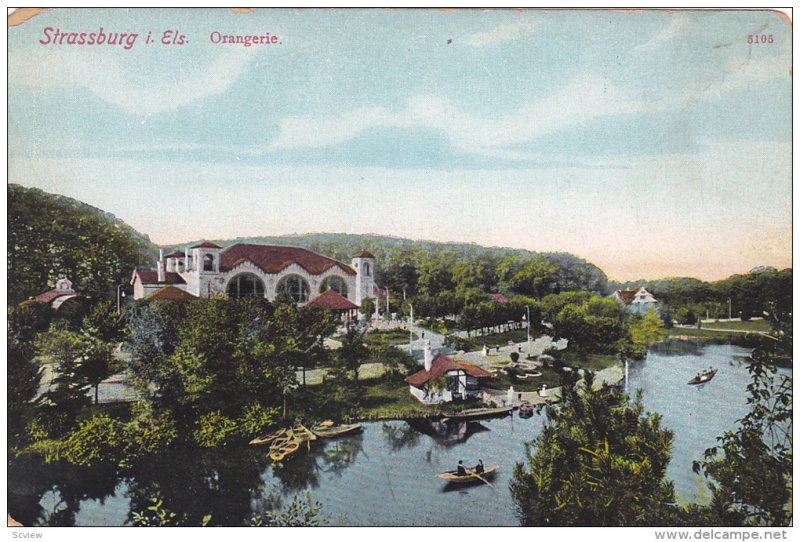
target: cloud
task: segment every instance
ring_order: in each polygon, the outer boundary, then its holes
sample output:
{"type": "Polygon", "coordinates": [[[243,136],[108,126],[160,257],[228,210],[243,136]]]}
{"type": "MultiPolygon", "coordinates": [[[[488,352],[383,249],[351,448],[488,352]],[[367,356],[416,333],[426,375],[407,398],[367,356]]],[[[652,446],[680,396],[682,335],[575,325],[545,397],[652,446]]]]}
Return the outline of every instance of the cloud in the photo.
{"type": "Polygon", "coordinates": [[[475,33],[467,38],[466,43],[471,46],[478,48],[510,42],[531,31],[536,27],[531,20],[521,20],[510,23],[504,23],[497,26],[489,31],[475,33]]]}
{"type": "Polygon", "coordinates": [[[516,159],[538,159],[542,157],[510,148],[530,142],[563,129],[568,129],[604,116],[634,113],[644,109],[647,104],[631,99],[605,79],[595,76],[586,76],[562,88],[547,98],[525,105],[510,113],[495,119],[474,116],[464,111],[447,99],[434,95],[417,95],[410,98],[404,108],[398,110],[381,107],[359,108],[326,118],[314,117],[291,117],[281,120],[279,135],[266,147],[270,152],[333,146],[354,139],[369,129],[386,128],[428,129],[442,132],[454,147],[462,152],[516,159]]]}
{"type": "Polygon", "coordinates": [[[97,51],[55,49],[40,49],[15,51],[9,55],[9,85],[42,88],[84,88],[105,102],[112,104],[131,114],[147,116],[187,106],[210,96],[222,94],[232,87],[247,68],[253,53],[246,48],[234,48],[224,49],[209,66],[173,63],[162,74],[131,57],[122,57],[97,51]]]}

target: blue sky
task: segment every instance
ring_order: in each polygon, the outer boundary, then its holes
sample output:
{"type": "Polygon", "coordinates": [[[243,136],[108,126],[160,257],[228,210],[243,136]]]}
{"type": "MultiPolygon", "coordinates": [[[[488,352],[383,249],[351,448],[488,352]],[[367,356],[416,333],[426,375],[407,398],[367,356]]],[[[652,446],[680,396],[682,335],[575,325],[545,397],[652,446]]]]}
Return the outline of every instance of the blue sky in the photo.
{"type": "Polygon", "coordinates": [[[249,14],[199,10],[54,10],[9,30],[9,180],[74,197],[113,213],[160,243],[249,235],[320,231],[385,234],[577,253],[619,279],[679,275],[719,278],[760,265],[791,265],[791,29],[778,15],[768,12],[692,12],[409,10],[260,10],[249,14]],[[46,26],[79,32],[140,32],[134,47],[41,45],[46,26]],[[214,30],[223,34],[272,33],[282,43],[249,47],[210,43],[214,30]],[[148,30],[157,40],[164,29],[177,29],[189,39],[183,47],[143,43],[148,30]],[[773,43],[749,45],[750,34],[773,35],[773,43]]]}

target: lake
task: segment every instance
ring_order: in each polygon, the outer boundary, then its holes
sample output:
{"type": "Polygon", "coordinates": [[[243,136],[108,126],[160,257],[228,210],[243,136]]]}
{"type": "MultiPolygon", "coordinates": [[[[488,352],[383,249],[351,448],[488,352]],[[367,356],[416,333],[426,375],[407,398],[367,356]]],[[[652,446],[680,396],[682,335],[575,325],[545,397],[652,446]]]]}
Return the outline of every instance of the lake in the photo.
{"type": "MultiPolygon", "coordinates": [[[[171,510],[194,521],[209,513],[214,524],[241,525],[254,513],[290,501],[293,496],[309,494],[322,504],[322,513],[330,525],[416,525],[517,525],[508,485],[514,464],[524,459],[524,443],[538,436],[544,422],[541,416],[523,420],[516,416],[498,419],[450,424],[433,421],[394,421],[365,423],[362,434],[313,445],[310,452],[302,451],[285,464],[273,466],[262,449],[246,448],[204,451],[178,449],[138,463],[119,475],[116,468],[79,468],[67,465],[45,465],[31,458],[9,464],[9,512],[25,525],[123,525],[131,521],[131,509],[144,510],[148,498],[160,494],[171,510]],[[481,483],[465,487],[449,487],[434,475],[455,468],[459,459],[472,466],[479,458],[500,468],[491,486],[481,483]]],[[[672,341],[651,349],[646,360],[630,365],[629,390],[642,389],[647,410],[662,413],[665,426],[676,433],[668,475],[673,480],[681,500],[703,499],[703,482],[691,471],[692,460],[701,459],[703,451],[747,412],[745,391],[750,379],[743,361],[750,351],[736,346],[672,341]],[[710,365],[719,368],[716,378],[704,386],[688,386],[685,382],[710,365]]]]}

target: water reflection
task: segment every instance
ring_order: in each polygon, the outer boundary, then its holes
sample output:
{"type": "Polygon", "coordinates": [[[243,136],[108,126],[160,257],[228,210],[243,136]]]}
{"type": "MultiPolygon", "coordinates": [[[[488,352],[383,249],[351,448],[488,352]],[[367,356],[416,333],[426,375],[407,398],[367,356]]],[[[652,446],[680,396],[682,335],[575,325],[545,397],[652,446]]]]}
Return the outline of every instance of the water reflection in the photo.
{"type": "Polygon", "coordinates": [[[130,499],[128,522],[133,520],[133,511],[141,511],[150,505],[149,499],[157,496],[163,499],[164,507],[181,517],[185,517],[190,525],[198,525],[206,514],[212,515],[211,525],[243,525],[252,515],[252,501],[265,496],[261,475],[269,461],[262,450],[211,450],[199,452],[191,449],[184,449],[172,454],[163,454],[157,458],[136,462],[128,474],[127,495],[130,499]]]}
{"type": "Polygon", "coordinates": [[[13,518],[25,525],[62,526],[73,526],[83,503],[90,500],[97,501],[102,505],[108,497],[114,495],[119,481],[116,470],[112,467],[102,467],[90,469],[67,464],[44,468],[40,459],[34,457],[24,456],[16,460],[10,462],[8,472],[9,511],[13,518]]]}
{"type": "Polygon", "coordinates": [[[434,443],[444,447],[451,447],[465,443],[472,435],[491,430],[477,421],[462,421],[452,420],[444,421],[424,419],[406,421],[410,428],[418,434],[423,434],[431,437],[434,443]]]}

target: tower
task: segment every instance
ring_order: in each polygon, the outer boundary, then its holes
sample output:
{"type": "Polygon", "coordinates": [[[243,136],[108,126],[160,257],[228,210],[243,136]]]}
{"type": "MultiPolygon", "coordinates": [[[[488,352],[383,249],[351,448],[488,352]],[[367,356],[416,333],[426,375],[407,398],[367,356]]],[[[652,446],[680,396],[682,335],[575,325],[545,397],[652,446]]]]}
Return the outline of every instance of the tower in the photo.
{"type": "Polygon", "coordinates": [[[216,279],[219,275],[220,269],[220,259],[222,247],[212,242],[205,242],[191,247],[192,255],[191,259],[192,271],[196,278],[196,295],[200,297],[206,297],[217,291],[218,285],[216,279]]]}
{"type": "Polygon", "coordinates": [[[374,278],[375,268],[375,258],[369,251],[363,250],[352,256],[352,266],[356,272],[355,304],[360,305],[365,298],[375,297],[375,282],[374,278]]]}

